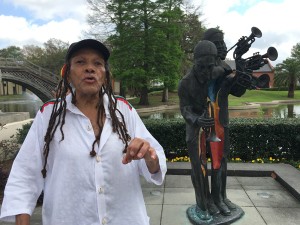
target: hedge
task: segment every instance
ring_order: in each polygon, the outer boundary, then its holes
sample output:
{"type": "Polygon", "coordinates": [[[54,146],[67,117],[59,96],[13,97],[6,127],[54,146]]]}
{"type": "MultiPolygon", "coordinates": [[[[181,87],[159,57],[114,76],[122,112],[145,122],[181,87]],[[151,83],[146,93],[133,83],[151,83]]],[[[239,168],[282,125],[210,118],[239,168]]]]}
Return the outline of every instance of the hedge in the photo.
{"type": "MultiPolygon", "coordinates": [[[[267,158],[271,157],[276,158],[292,160],[300,160],[300,120],[296,119],[267,119],[238,118],[230,120],[229,128],[230,140],[230,158],[240,158],[241,160],[248,161],[259,158],[267,158]]],[[[187,155],[187,149],[185,139],[185,123],[183,119],[161,120],[146,119],[144,122],[147,128],[160,143],[164,147],[166,154],[169,159],[178,156],[183,156],[187,155]]]]}
{"type": "MultiPolygon", "coordinates": [[[[279,118],[265,119],[261,118],[257,119],[251,118],[236,118],[230,120],[229,126],[230,142],[230,158],[239,158],[245,161],[248,161],[259,158],[270,158],[268,157],[292,160],[296,161],[300,160],[300,119],[288,118],[283,119],[279,118]]],[[[185,121],[182,119],[168,119],[164,120],[150,119],[144,119],[145,126],[164,148],[166,154],[169,159],[174,157],[187,155],[187,149],[185,139],[185,121]]],[[[18,130],[17,137],[18,142],[22,143],[31,125],[32,124],[23,125],[23,129],[18,130]]]]}

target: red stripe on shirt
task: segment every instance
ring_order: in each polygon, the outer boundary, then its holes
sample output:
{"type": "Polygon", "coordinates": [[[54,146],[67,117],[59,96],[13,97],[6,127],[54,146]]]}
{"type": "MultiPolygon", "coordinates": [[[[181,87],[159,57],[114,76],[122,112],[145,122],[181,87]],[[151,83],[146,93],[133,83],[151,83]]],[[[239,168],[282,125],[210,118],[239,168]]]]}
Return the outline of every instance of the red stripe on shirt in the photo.
{"type": "Polygon", "coordinates": [[[130,110],[132,110],[132,106],[131,105],[128,101],[123,98],[119,97],[115,98],[118,100],[116,101],[120,101],[124,103],[128,106],[130,110]]]}
{"type": "Polygon", "coordinates": [[[43,113],[45,107],[49,105],[52,105],[56,102],[54,101],[51,101],[47,102],[43,105],[42,106],[40,109],[41,112],[43,113]]]}

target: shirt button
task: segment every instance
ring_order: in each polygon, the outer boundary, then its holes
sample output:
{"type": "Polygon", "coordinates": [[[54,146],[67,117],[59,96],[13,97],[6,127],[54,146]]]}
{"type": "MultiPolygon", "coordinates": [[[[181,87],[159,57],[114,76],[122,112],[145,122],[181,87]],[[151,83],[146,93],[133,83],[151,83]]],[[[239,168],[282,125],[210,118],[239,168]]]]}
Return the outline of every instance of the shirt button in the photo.
{"type": "Polygon", "coordinates": [[[99,155],[96,156],[96,161],[99,163],[101,160],[101,156],[99,155]]]}
{"type": "Polygon", "coordinates": [[[89,131],[93,130],[92,129],[92,128],[89,124],[87,127],[88,132],[89,131]]]}
{"type": "Polygon", "coordinates": [[[102,224],[105,225],[103,224],[107,224],[107,219],[105,218],[102,219],[102,224]]]}
{"type": "Polygon", "coordinates": [[[104,188],[102,187],[101,186],[98,190],[99,194],[105,193],[104,192],[104,188]]]}

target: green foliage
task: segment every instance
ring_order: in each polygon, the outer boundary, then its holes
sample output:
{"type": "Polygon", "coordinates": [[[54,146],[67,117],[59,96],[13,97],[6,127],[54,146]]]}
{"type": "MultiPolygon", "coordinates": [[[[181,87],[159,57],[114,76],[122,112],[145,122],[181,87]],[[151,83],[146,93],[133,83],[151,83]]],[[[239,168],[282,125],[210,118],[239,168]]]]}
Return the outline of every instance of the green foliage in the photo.
{"type": "Polygon", "coordinates": [[[54,38],[52,38],[45,42],[43,48],[38,46],[30,45],[28,45],[24,46],[22,51],[25,57],[25,59],[51,72],[56,74],[60,74],[60,72],[61,68],[64,63],[64,58],[68,48],[69,44],[60,40],[54,38]]]}
{"type": "MultiPolygon", "coordinates": [[[[268,158],[279,159],[297,163],[300,159],[300,121],[296,119],[262,119],[236,118],[230,120],[229,130],[230,140],[230,153],[229,158],[237,158],[241,161],[250,162],[257,159],[270,159],[268,158]]],[[[188,155],[186,142],[185,139],[185,121],[181,119],[161,120],[149,119],[145,119],[143,122],[149,131],[163,147],[168,159],[172,159],[178,157],[183,157],[188,155]]],[[[24,124],[21,130],[19,128],[16,136],[17,143],[8,142],[0,142],[0,148],[6,149],[6,159],[11,153],[15,156],[19,147],[20,146],[16,143],[22,144],[29,130],[32,123],[24,124]]]]}
{"type": "Polygon", "coordinates": [[[23,127],[21,129],[17,129],[16,138],[17,143],[22,144],[25,139],[30,128],[32,124],[32,122],[30,122],[21,126],[23,127]]]}
{"type": "Polygon", "coordinates": [[[136,89],[140,91],[141,103],[149,104],[147,100],[148,94],[149,82],[154,79],[161,79],[166,87],[174,86],[175,81],[177,81],[180,74],[181,57],[182,52],[179,44],[182,36],[180,19],[182,15],[180,8],[181,1],[177,0],[176,1],[162,0],[157,1],[141,0],[136,1],[128,1],[125,5],[123,1],[114,1],[107,5],[108,10],[113,16],[113,22],[116,26],[116,33],[108,38],[113,47],[113,52],[111,60],[114,76],[123,82],[121,84],[130,89],[136,89]]]}
{"type": "Polygon", "coordinates": [[[187,149],[185,139],[185,124],[184,120],[180,119],[166,120],[162,120],[148,119],[142,121],[146,124],[145,125],[149,131],[163,147],[165,151],[167,158],[172,158],[175,156],[183,156],[187,155],[187,149]]]}
{"type": "Polygon", "coordinates": [[[267,158],[271,157],[276,158],[284,158],[290,160],[300,160],[300,121],[296,119],[232,119],[230,123],[230,135],[231,153],[231,157],[238,157],[244,160],[248,161],[259,158],[267,158]]]}
{"type": "Polygon", "coordinates": [[[278,64],[275,68],[275,75],[274,79],[276,87],[277,86],[287,86],[288,88],[288,97],[290,98],[294,98],[294,91],[297,83],[300,79],[300,43],[299,43],[294,46],[293,47],[291,53],[291,57],[287,58],[288,59],[283,60],[283,62],[278,64]]]}
{"type": "Polygon", "coordinates": [[[22,54],[21,48],[20,48],[16,46],[9,46],[9,47],[2,49],[0,49],[0,57],[7,58],[22,58],[23,56],[23,52],[22,54]]]}
{"type": "MultiPolygon", "coordinates": [[[[229,128],[230,140],[230,158],[239,158],[244,161],[250,161],[259,158],[269,158],[269,157],[292,160],[300,160],[300,121],[293,119],[231,119],[229,128]]],[[[178,156],[183,156],[187,155],[187,149],[185,139],[185,123],[183,119],[165,120],[149,120],[144,120],[146,126],[152,134],[159,142],[164,147],[166,154],[169,159],[178,156]]]]}
{"type": "MultiPolygon", "coordinates": [[[[140,99],[139,104],[149,105],[148,96],[150,81],[157,79],[163,82],[165,90],[171,90],[175,88],[179,79],[190,65],[187,61],[184,55],[187,51],[190,53],[194,46],[200,39],[198,34],[201,34],[201,23],[198,21],[199,17],[196,13],[197,9],[191,9],[184,12],[185,5],[182,0],[141,0],[129,1],[119,0],[115,1],[99,0],[87,0],[91,12],[88,16],[88,22],[92,29],[93,36],[100,36],[103,32],[103,28],[110,24],[113,29],[107,36],[107,42],[111,47],[112,51],[111,60],[113,77],[121,81],[121,87],[122,95],[125,95],[124,91],[138,92],[140,99]]],[[[165,98],[167,92],[163,92],[165,98]]]]}
{"type": "Polygon", "coordinates": [[[20,145],[15,142],[16,141],[10,140],[3,140],[1,141],[0,142],[0,165],[2,161],[3,162],[4,162],[8,160],[14,159],[19,149],[20,145]]]}

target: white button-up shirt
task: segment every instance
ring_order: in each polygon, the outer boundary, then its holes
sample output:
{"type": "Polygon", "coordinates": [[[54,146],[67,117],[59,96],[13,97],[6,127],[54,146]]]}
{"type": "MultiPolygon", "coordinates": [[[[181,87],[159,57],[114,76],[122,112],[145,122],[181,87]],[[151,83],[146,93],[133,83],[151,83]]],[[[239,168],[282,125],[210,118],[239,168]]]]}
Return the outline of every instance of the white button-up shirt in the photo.
{"type": "Polygon", "coordinates": [[[37,199],[43,189],[44,197],[42,217],[44,225],[97,225],[101,224],[122,225],[149,225],[149,218],[147,214],[140,183],[140,175],[144,175],[145,179],[158,185],[162,184],[166,171],[166,159],[162,148],[145,127],[135,109],[130,106],[127,101],[121,98],[117,102],[117,107],[124,115],[127,128],[131,138],[138,137],[148,140],[159,156],[160,171],[152,175],[148,170],[144,160],[134,160],[125,166],[122,161],[124,145],[117,134],[112,132],[111,120],[108,109],[108,96],[104,96],[106,118],[99,144],[96,149],[97,155],[91,158],[90,153],[95,137],[90,121],[71,101],[71,94],[67,98],[67,110],[63,130],[65,140],[61,141],[61,133],[58,127],[51,143],[47,165],[47,175],[44,180],[41,173],[44,161],[43,149],[44,145],[44,138],[53,106],[51,102],[46,103],[37,114],[29,132],[14,162],[5,190],[5,195],[2,206],[0,218],[4,221],[14,221],[17,214],[32,214],[36,205],[37,199]]]}

